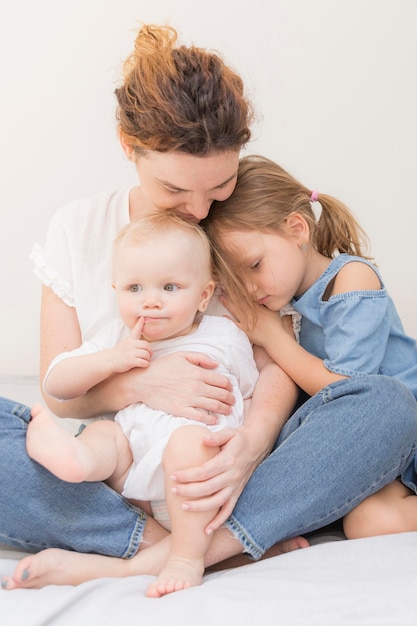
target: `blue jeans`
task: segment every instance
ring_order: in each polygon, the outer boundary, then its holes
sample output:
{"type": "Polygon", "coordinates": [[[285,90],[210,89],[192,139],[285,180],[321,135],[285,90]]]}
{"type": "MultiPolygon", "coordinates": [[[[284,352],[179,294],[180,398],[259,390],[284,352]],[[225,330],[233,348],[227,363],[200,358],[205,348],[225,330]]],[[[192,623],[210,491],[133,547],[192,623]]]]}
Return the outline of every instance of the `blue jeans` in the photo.
{"type": "MultiPolygon", "coordinates": [[[[403,479],[409,478],[417,445],[417,403],[415,397],[403,384],[392,378],[381,376],[365,376],[346,379],[326,387],[300,407],[283,428],[272,453],[256,470],[241,495],[227,525],[253,558],[258,559],[276,542],[301,534],[305,534],[331,523],[342,517],[364,499],[404,473],[403,479]]],[[[403,480],[415,491],[415,486],[408,480],[403,480]]]]}
{"type": "Polygon", "coordinates": [[[30,551],[38,551],[48,547],[59,547],[82,552],[92,552],[121,557],[131,557],[137,552],[147,517],[105,484],[100,482],[76,484],[65,482],[57,478],[27,456],[25,443],[27,426],[30,416],[30,410],[21,404],[0,397],[0,469],[2,477],[0,491],[0,542],[30,551]]]}
{"type": "MultiPolygon", "coordinates": [[[[391,378],[379,376],[347,379],[329,386],[301,406],[284,427],[273,452],[257,469],[248,483],[227,523],[249,554],[257,559],[277,541],[322,527],[340,518],[366,497],[393,480],[407,468],[417,448],[417,401],[405,386],[391,378]]],[[[51,546],[124,557],[134,555],[141,540],[146,517],[103,483],[70,484],[57,479],[26,455],[25,438],[29,409],[8,400],[0,400],[0,467],[3,478],[0,493],[0,541],[36,551],[51,546]]]]}

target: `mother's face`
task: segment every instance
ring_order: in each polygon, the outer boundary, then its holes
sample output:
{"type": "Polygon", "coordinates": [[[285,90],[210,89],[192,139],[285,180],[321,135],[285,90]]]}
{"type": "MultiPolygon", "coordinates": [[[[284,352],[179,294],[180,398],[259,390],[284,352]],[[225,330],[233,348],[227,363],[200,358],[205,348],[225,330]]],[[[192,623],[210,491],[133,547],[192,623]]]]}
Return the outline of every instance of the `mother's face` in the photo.
{"type": "Polygon", "coordinates": [[[170,210],[176,212],[183,218],[198,222],[207,216],[212,202],[216,200],[221,201],[227,199],[232,193],[236,184],[239,156],[239,152],[235,150],[229,150],[204,156],[196,156],[176,151],[164,153],[148,151],[142,153],[134,159],[140,183],[140,196],[141,210],[170,210]]]}

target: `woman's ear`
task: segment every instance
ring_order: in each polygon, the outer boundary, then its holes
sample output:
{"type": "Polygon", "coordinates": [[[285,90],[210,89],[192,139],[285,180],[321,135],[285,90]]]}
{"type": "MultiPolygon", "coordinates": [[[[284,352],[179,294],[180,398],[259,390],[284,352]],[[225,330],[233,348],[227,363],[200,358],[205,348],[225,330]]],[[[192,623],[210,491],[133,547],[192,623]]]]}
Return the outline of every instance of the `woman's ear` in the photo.
{"type": "Polygon", "coordinates": [[[199,305],[198,307],[198,311],[202,313],[206,310],[214,292],[216,284],[213,280],[210,280],[205,287],[202,293],[199,305]]]}
{"type": "Polygon", "coordinates": [[[134,151],[132,145],[128,144],[121,129],[119,127],[118,131],[118,135],[121,146],[124,153],[126,157],[129,161],[131,161],[134,155],[134,151]]]}
{"type": "Polygon", "coordinates": [[[299,241],[305,243],[309,241],[310,229],[308,223],[303,216],[299,213],[293,211],[287,218],[285,222],[285,227],[288,235],[293,237],[299,241]]]}

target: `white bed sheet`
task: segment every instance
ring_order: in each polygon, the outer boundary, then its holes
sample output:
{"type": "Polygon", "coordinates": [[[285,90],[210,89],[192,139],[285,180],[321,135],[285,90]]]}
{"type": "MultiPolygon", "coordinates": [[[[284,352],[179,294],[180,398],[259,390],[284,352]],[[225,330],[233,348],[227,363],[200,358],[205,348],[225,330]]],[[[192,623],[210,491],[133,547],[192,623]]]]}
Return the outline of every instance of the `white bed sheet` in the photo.
{"type": "MultiPolygon", "coordinates": [[[[93,625],[108,626],[141,623],[177,626],[276,626],[349,626],[353,625],[396,626],[417,626],[417,533],[404,534],[349,541],[340,541],[318,545],[232,570],[221,571],[206,575],[203,585],[157,599],[146,598],[143,594],[151,577],[141,576],[124,579],[99,579],[74,587],[52,586],[39,590],[0,591],[0,622],[5,626],[56,626],[93,625]]],[[[0,560],[0,573],[10,573],[14,566],[14,561],[0,560]]]]}
{"type": "MultiPolygon", "coordinates": [[[[417,532],[396,535],[351,541],[332,541],[235,569],[211,573],[205,576],[203,585],[158,599],[147,599],[144,594],[151,577],[141,576],[124,579],[99,579],[77,586],[49,586],[41,590],[0,591],[0,626],[108,626],[138,623],[165,624],[187,626],[349,626],[353,625],[380,626],[417,626],[417,532]]],[[[30,404],[40,399],[37,382],[33,377],[12,377],[0,378],[0,394],[30,404]]],[[[12,573],[20,555],[15,550],[0,550],[0,576],[12,573]]],[[[336,534],[329,538],[341,538],[336,534]]]]}

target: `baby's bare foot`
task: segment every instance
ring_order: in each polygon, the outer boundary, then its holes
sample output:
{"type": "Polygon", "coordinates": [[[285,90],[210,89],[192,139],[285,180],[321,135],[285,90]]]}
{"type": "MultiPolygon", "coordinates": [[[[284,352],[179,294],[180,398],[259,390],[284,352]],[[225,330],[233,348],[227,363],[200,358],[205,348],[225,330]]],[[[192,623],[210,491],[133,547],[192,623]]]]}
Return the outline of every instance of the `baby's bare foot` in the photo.
{"type": "Polygon", "coordinates": [[[80,482],[84,480],[86,475],[79,455],[77,440],[73,435],[58,424],[52,415],[41,405],[34,405],[31,411],[32,418],[28,425],[26,444],[28,455],[59,478],[69,482],[80,482]]]}
{"type": "Polygon", "coordinates": [[[202,559],[188,559],[183,557],[173,556],[169,559],[156,580],[150,584],[146,592],[147,597],[160,597],[167,594],[185,589],[194,586],[201,585],[204,571],[204,564],[202,559]]]}

